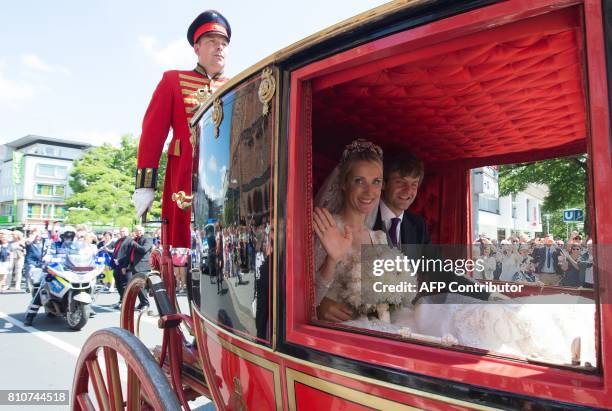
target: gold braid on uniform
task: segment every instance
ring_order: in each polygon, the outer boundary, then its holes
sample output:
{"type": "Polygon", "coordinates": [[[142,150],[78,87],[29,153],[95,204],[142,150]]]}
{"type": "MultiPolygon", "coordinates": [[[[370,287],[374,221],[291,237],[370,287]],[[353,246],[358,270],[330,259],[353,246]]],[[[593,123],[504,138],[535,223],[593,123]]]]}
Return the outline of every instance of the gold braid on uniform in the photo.
{"type": "Polygon", "coordinates": [[[136,178],[135,187],[136,189],[143,188],[151,188],[156,189],[157,177],[157,168],[138,168],[136,174],[136,178]]]}
{"type": "Polygon", "coordinates": [[[223,72],[220,72],[215,75],[211,77],[207,73],[205,68],[199,63],[197,63],[196,68],[195,66],[194,71],[209,79],[216,80],[219,78],[223,76],[223,72]]]}

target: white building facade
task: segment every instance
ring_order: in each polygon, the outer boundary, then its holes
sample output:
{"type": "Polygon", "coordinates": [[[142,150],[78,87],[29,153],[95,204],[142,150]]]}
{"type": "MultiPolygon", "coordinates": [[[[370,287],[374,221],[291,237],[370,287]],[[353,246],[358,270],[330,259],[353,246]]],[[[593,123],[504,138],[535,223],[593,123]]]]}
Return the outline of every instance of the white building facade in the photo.
{"type": "Polygon", "coordinates": [[[535,184],[529,184],[526,189],[513,195],[499,197],[498,171],[496,167],[482,167],[472,170],[471,174],[472,194],[472,238],[477,239],[479,235],[483,234],[491,239],[501,240],[515,235],[526,234],[530,239],[542,233],[543,229],[542,211],[541,211],[544,200],[548,194],[548,189],[545,185],[535,184]]]}
{"type": "Polygon", "coordinates": [[[43,226],[46,222],[63,221],[66,211],[65,200],[71,193],[68,181],[74,160],[79,159],[90,145],[74,141],[29,135],[0,146],[0,227],[21,227],[27,229],[33,226],[43,226]]]}

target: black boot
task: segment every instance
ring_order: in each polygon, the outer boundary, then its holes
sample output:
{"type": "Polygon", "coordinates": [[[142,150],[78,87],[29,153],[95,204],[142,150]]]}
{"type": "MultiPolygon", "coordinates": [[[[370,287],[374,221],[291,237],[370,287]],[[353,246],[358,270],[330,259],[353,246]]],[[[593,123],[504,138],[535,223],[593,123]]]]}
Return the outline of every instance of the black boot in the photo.
{"type": "Polygon", "coordinates": [[[28,313],[26,316],[24,323],[25,326],[32,326],[33,322],[34,317],[35,319],[36,314],[32,313],[28,313]]]}

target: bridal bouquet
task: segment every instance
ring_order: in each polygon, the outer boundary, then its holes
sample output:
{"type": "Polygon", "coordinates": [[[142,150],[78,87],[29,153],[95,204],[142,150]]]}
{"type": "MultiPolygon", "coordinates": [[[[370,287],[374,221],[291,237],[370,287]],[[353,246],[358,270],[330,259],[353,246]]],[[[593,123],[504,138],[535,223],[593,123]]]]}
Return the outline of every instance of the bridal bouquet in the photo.
{"type": "Polygon", "coordinates": [[[398,250],[385,245],[368,245],[362,247],[361,254],[352,256],[353,261],[349,263],[354,269],[345,272],[338,280],[341,284],[339,296],[344,301],[351,305],[360,312],[365,313],[371,311],[371,307],[382,304],[398,305],[409,304],[417,294],[417,278],[411,270],[384,270],[383,274],[374,275],[374,268],[376,262],[400,259],[404,258],[403,254],[398,250]]]}

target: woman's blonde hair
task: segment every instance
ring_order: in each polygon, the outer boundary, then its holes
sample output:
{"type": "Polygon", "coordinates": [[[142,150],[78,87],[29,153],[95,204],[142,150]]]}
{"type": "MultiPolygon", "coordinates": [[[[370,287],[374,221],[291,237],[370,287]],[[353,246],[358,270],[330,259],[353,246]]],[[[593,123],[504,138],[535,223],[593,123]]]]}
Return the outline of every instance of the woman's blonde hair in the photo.
{"type": "Polygon", "coordinates": [[[380,164],[382,170],[383,162],[383,150],[377,145],[364,139],[358,139],[346,146],[341,158],[339,168],[339,180],[340,184],[345,184],[354,164],[360,161],[371,162],[375,162],[380,164]]]}

